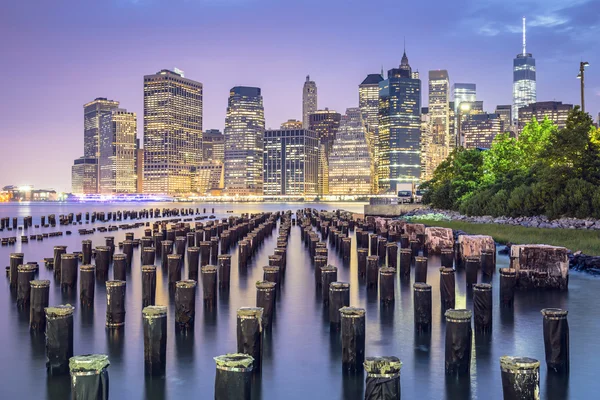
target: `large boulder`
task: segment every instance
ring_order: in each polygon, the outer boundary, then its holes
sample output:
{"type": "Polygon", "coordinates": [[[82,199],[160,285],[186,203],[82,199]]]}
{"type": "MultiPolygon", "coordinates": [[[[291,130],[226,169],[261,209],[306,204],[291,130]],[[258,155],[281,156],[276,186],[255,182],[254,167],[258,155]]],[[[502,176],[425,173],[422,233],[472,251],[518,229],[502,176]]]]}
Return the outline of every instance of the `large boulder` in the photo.
{"type": "Polygon", "coordinates": [[[517,273],[517,287],[525,289],[534,288],[548,288],[566,290],[568,286],[568,274],[569,266],[568,249],[561,247],[539,244],[532,245],[512,245],[510,252],[510,261],[511,267],[515,269],[517,273]]]}
{"type": "Polygon", "coordinates": [[[398,238],[403,232],[404,226],[406,225],[406,221],[404,220],[389,220],[387,223],[388,228],[387,228],[390,234],[395,234],[398,238]]]}
{"type": "Polygon", "coordinates": [[[406,233],[409,237],[409,240],[416,240],[418,234],[425,234],[425,224],[406,223],[404,226],[405,235],[406,233]]]}
{"type": "Polygon", "coordinates": [[[458,254],[460,265],[464,264],[464,260],[468,257],[479,257],[482,255],[482,251],[486,250],[490,250],[494,252],[494,262],[495,260],[495,243],[492,237],[487,235],[460,235],[458,238],[458,254]]]}
{"type": "Polygon", "coordinates": [[[440,254],[442,249],[454,249],[454,238],[452,229],[448,228],[438,227],[426,227],[425,230],[425,245],[429,254],[440,254]]]}

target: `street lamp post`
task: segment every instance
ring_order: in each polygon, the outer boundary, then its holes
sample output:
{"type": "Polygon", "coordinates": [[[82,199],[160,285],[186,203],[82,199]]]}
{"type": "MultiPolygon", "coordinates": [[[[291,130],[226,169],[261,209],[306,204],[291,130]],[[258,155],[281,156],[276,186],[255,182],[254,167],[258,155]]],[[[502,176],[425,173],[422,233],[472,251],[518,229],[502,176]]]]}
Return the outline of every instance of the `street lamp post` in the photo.
{"type": "Polygon", "coordinates": [[[584,113],[585,111],[584,88],[584,77],[585,67],[589,66],[589,62],[580,62],[580,66],[579,73],[577,77],[581,82],[580,81],[581,93],[581,108],[584,113]]]}

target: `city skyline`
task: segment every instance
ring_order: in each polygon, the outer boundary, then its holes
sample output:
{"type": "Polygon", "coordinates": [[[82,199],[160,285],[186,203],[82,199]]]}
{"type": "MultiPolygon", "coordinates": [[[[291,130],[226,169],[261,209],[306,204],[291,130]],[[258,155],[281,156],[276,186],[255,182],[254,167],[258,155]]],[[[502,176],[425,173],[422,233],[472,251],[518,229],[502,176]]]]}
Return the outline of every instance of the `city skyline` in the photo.
{"type": "MultiPolygon", "coordinates": [[[[264,99],[266,128],[276,128],[289,119],[302,119],[302,82],[308,73],[319,87],[319,107],[340,111],[358,106],[356,87],[369,74],[397,66],[402,54],[402,37],[406,34],[406,48],[411,57],[411,66],[425,77],[428,70],[447,69],[453,82],[474,82],[477,86],[477,98],[484,101],[487,111],[512,102],[512,60],[521,49],[521,16],[528,17],[527,50],[535,55],[537,67],[537,100],[579,104],[579,82],[575,79],[578,61],[584,59],[591,64],[586,80],[586,110],[596,116],[600,107],[600,73],[594,72],[600,61],[591,45],[600,28],[592,17],[594,5],[588,1],[570,3],[527,1],[510,11],[493,12],[501,3],[488,0],[466,17],[441,2],[435,11],[418,4],[403,6],[406,22],[401,29],[378,25],[375,16],[385,8],[401,7],[393,2],[382,2],[378,10],[366,10],[358,4],[332,2],[319,8],[319,17],[309,20],[311,34],[289,23],[289,16],[300,17],[310,12],[311,2],[273,6],[270,1],[237,0],[224,2],[187,2],[165,10],[160,1],[117,2],[101,6],[68,1],[52,6],[39,2],[32,13],[29,5],[13,3],[7,6],[5,15],[10,24],[3,24],[2,30],[11,40],[4,50],[10,62],[3,66],[4,76],[17,77],[7,81],[6,90],[13,95],[3,97],[0,130],[3,144],[14,150],[0,160],[0,168],[8,181],[1,184],[31,184],[38,188],[70,189],[70,166],[80,156],[83,145],[81,106],[100,96],[120,102],[120,106],[138,115],[138,138],[142,139],[143,113],[142,79],[144,75],[163,69],[181,68],[190,79],[203,83],[205,88],[203,128],[223,130],[229,89],[237,85],[260,86],[264,99]],[[429,30],[418,25],[424,17],[440,23],[429,30]],[[220,27],[229,18],[239,23],[235,29],[220,27]],[[28,154],[37,162],[22,163],[22,154],[28,154]],[[165,21],[175,14],[182,17],[177,24],[165,21]],[[36,118],[26,117],[25,111],[36,109],[36,118]],[[345,17],[343,25],[334,17],[341,13],[345,17]],[[314,46],[317,38],[325,39],[320,48],[314,46]],[[48,152],[48,148],[61,148],[61,154],[48,152]],[[247,17],[258,13],[262,16],[251,21],[247,17]],[[198,14],[208,21],[198,24],[198,14]],[[41,146],[28,146],[33,141],[41,146]]],[[[427,106],[427,97],[422,93],[422,105],[427,106]]]]}

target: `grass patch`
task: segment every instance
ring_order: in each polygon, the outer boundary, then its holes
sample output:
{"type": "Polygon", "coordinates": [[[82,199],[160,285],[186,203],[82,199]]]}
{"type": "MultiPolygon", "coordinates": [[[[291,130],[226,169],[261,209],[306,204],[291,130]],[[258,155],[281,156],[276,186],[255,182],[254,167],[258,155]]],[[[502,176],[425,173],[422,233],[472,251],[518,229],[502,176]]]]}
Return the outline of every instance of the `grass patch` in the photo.
{"type": "Polygon", "coordinates": [[[600,231],[551,228],[532,228],[520,226],[497,224],[478,224],[459,221],[448,221],[420,220],[415,222],[422,223],[431,226],[445,227],[463,231],[472,234],[490,235],[498,242],[504,244],[508,243],[519,244],[545,244],[566,247],[574,252],[579,250],[587,255],[600,256],[600,231]]]}

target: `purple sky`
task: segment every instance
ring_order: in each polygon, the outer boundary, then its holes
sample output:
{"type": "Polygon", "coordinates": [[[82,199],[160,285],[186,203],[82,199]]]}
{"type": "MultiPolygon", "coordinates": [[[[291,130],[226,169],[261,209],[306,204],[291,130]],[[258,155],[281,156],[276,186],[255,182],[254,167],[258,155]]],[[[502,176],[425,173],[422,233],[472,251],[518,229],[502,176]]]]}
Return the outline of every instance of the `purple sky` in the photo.
{"type": "Polygon", "coordinates": [[[0,10],[1,57],[0,136],[0,185],[23,184],[69,191],[72,161],[83,154],[83,104],[99,96],[120,101],[123,107],[138,113],[138,133],[142,137],[143,75],[177,67],[185,71],[187,77],[204,83],[204,129],[223,129],[228,92],[234,85],[261,86],[268,127],[275,128],[289,118],[301,119],[301,89],[307,73],[318,84],[318,106],[342,111],[358,104],[357,86],[368,74],[399,65],[404,36],[411,68],[422,72],[424,106],[427,102],[427,70],[448,69],[451,82],[476,82],[478,97],[491,112],[497,104],[512,103],[512,60],[521,49],[521,16],[528,16],[528,49],[537,60],[538,101],[553,100],[579,104],[578,63],[582,60],[591,62],[586,77],[586,108],[595,118],[600,110],[600,57],[598,53],[600,2],[594,0],[521,0],[508,7],[506,0],[409,1],[318,0],[106,0],[93,2],[81,0],[23,0],[4,2],[0,10]]]}

